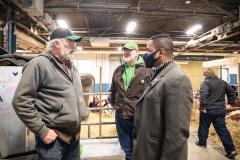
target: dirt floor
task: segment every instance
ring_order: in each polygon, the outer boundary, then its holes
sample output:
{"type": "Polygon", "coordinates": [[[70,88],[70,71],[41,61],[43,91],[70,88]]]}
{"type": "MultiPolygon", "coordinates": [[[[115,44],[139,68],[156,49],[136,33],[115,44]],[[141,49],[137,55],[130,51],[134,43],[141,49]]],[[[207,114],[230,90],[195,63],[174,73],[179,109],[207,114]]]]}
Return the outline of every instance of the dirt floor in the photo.
{"type": "MultiPolygon", "coordinates": [[[[226,120],[227,126],[232,136],[237,152],[240,153],[240,122],[232,120],[228,118],[226,120]]],[[[192,133],[197,137],[197,133],[199,121],[199,106],[197,102],[198,101],[194,101],[193,106],[191,120],[190,129],[192,133]]],[[[211,124],[208,141],[210,145],[211,145],[217,150],[223,153],[224,153],[223,149],[222,144],[214,129],[212,125],[211,124]]],[[[101,137],[104,137],[117,136],[115,124],[110,124],[112,125],[102,125],[102,132],[101,137]]],[[[91,125],[90,137],[93,138],[100,137],[99,130],[100,129],[99,125],[93,125],[92,127],[91,125]]],[[[114,115],[106,114],[107,113],[102,113],[102,122],[114,122],[115,120],[114,115]]],[[[99,112],[93,113],[95,112],[91,112],[89,117],[88,122],[99,122],[99,112]]],[[[86,138],[88,137],[87,126],[83,125],[85,126],[82,126],[81,134],[81,138],[86,138]]]]}

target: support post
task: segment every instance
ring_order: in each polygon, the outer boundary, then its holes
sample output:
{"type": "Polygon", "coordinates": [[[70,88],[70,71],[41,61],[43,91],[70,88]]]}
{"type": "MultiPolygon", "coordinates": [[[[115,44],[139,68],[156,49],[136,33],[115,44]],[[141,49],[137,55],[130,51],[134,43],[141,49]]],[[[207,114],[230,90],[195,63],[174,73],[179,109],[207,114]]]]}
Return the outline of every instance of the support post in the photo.
{"type": "Polygon", "coordinates": [[[12,9],[12,5],[11,1],[8,2],[7,15],[7,21],[6,26],[7,30],[6,35],[6,50],[11,54],[15,53],[16,51],[16,35],[14,35],[15,25],[13,21],[12,20],[12,16],[13,14],[12,9]]]}
{"type": "Polygon", "coordinates": [[[3,48],[4,46],[4,40],[3,27],[4,26],[0,25],[0,47],[3,48]]]}
{"type": "Polygon", "coordinates": [[[15,27],[14,22],[10,21],[8,21],[6,25],[7,25],[7,29],[6,42],[6,50],[10,53],[12,54],[16,52],[16,35],[14,33],[14,29],[15,27]]]}

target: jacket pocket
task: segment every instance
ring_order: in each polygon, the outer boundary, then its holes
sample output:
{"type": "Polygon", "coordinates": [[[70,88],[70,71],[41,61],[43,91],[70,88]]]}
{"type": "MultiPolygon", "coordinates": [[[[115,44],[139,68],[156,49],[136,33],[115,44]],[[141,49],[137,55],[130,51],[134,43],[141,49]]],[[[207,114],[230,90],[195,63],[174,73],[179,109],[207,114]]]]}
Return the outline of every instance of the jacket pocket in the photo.
{"type": "Polygon", "coordinates": [[[144,87],[147,85],[150,80],[150,76],[140,73],[139,72],[138,79],[137,83],[144,87]]]}
{"type": "Polygon", "coordinates": [[[77,99],[77,97],[70,97],[66,99],[63,100],[65,101],[61,101],[62,103],[59,108],[60,108],[57,114],[52,118],[50,122],[50,126],[54,128],[61,128],[61,129],[73,132],[76,130],[79,124],[80,119],[79,114],[77,99]]]}
{"type": "Polygon", "coordinates": [[[150,159],[160,159],[160,157],[162,150],[161,145],[159,141],[159,140],[152,138],[148,137],[148,139],[145,147],[149,149],[148,150],[147,156],[148,155],[147,157],[150,159]]]}

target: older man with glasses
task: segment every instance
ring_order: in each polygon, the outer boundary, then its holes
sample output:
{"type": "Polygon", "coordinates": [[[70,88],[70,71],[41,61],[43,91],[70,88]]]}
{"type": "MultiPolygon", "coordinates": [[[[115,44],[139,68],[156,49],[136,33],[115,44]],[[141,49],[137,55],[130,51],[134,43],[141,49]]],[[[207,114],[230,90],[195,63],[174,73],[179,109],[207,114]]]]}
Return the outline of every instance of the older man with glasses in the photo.
{"type": "Polygon", "coordinates": [[[62,159],[75,160],[80,160],[79,148],[80,128],[81,120],[85,119],[87,114],[86,105],[83,98],[80,76],[76,68],[71,61],[73,54],[76,49],[76,43],[81,41],[82,37],[78,36],[72,34],[71,30],[64,28],[58,28],[53,31],[47,44],[48,51],[43,53],[29,62],[29,63],[24,66],[22,76],[15,93],[13,100],[13,106],[18,116],[29,129],[35,134],[36,146],[39,160],[58,160],[62,159]]]}

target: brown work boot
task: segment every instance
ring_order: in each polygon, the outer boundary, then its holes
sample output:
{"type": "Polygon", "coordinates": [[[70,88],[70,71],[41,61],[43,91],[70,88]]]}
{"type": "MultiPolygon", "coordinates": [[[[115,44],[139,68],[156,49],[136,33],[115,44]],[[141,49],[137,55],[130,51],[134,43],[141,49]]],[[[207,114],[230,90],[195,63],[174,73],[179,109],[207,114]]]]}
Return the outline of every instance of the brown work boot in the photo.
{"type": "Polygon", "coordinates": [[[225,157],[229,158],[230,159],[234,159],[235,157],[238,153],[236,151],[232,151],[231,153],[225,155],[225,157]]]}

